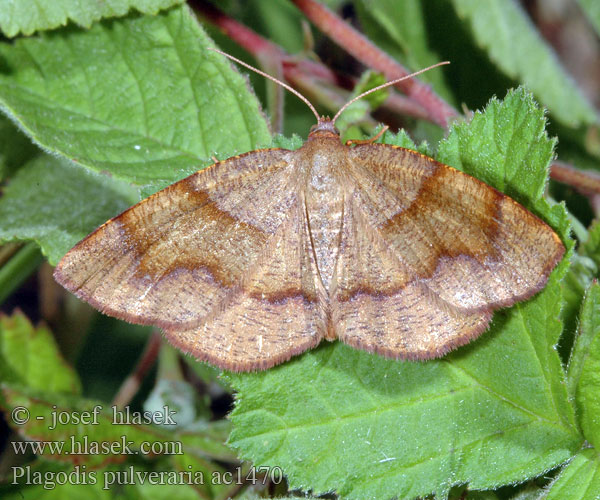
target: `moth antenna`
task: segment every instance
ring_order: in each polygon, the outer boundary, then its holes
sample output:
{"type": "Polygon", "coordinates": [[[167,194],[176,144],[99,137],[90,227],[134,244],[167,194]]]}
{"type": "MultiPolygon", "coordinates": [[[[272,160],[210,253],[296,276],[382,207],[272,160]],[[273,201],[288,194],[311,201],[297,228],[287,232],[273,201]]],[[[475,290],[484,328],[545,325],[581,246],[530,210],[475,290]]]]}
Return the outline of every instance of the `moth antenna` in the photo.
{"type": "Polygon", "coordinates": [[[332,119],[332,123],[335,124],[336,121],[345,109],[346,109],[355,102],[372,93],[396,84],[402,81],[416,76],[427,71],[435,68],[440,66],[450,64],[450,61],[443,61],[425,68],[413,73],[394,80],[390,81],[366,91],[355,97],[345,104],[338,111],[332,119]]]}
{"type": "Polygon", "coordinates": [[[317,120],[317,122],[320,121],[320,117],[314,106],[310,102],[309,100],[296,90],[290,86],[274,77],[244,62],[239,59],[216,48],[209,48],[207,49],[218,53],[255,72],[256,73],[280,85],[298,97],[308,106],[315,116],[317,120]]]}

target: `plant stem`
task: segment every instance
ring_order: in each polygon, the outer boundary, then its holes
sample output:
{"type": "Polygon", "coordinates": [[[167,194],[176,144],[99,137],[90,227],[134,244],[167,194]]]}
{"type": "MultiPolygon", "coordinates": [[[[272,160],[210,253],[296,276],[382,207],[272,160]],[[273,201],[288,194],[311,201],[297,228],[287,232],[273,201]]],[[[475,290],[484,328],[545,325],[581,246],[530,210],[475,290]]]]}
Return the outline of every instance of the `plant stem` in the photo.
{"type": "Polygon", "coordinates": [[[133,371],[123,382],[113,400],[112,404],[120,408],[125,407],[135,395],[139,389],[144,378],[157,359],[161,346],[162,341],[161,336],[156,328],[150,335],[145,346],[144,350],[133,371]]]}
{"type": "Polygon", "coordinates": [[[596,195],[600,194],[600,176],[597,172],[580,170],[564,162],[556,161],[552,165],[550,171],[550,177],[554,180],[571,186],[586,196],[596,195]]]}
{"type": "MultiPolygon", "coordinates": [[[[400,64],[347,23],[323,5],[313,0],[292,0],[295,4],[319,29],[350,54],[367,66],[383,73],[388,80],[400,78],[410,73],[400,64]]],[[[396,85],[408,96],[420,104],[428,114],[430,120],[447,129],[451,119],[460,115],[457,111],[432,91],[430,87],[415,79],[408,79],[396,85]]]]}

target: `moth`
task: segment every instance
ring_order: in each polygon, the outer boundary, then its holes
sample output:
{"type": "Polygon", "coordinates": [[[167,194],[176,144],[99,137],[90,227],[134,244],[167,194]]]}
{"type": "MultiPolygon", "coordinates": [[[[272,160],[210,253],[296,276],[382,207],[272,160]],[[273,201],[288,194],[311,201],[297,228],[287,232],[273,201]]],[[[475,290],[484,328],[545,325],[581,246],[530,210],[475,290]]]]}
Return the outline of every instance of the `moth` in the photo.
{"type": "Polygon", "coordinates": [[[267,369],[326,340],[339,340],[357,348],[392,358],[423,360],[435,358],[478,337],[487,328],[494,311],[530,297],[544,287],[550,273],[565,252],[561,240],[548,225],[511,198],[472,177],[418,153],[395,146],[369,142],[342,145],[335,123],[342,110],[332,119],[321,117],[302,95],[318,120],[299,150],[261,149],[220,161],[152,195],[99,227],[66,254],[54,271],[55,279],[70,291],[104,313],[134,323],[160,326],[174,345],[197,358],[234,372],[267,369]]]}

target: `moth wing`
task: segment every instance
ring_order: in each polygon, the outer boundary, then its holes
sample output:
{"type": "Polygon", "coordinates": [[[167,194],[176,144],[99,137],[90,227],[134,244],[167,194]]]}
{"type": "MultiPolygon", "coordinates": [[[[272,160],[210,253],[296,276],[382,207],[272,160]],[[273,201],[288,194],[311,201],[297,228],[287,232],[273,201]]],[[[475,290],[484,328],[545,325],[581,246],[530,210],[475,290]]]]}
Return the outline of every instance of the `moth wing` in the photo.
{"type": "MultiPolygon", "coordinates": [[[[149,197],[103,225],[69,251],[59,263],[54,274],[57,281],[78,296],[106,314],[134,323],[157,325],[166,329],[184,331],[192,329],[217,310],[225,314],[232,295],[236,293],[251,269],[260,276],[260,266],[272,260],[271,268],[290,273],[313,272],[300,267],[312,265],[301,260],[288,248],[293,242],[284,242],[288,246],[285,252],[276,246],[281,243],[283,227],[301,223],[293,218],[297,216],[299,203],[294,185],[297,181],[289,151],[273,149],[256,151],[218,163],[194,174],[149,197]],[[280,262],[284,258],[296,259],[289,262],[280,262]]],[[[263,291],[269,300],[282,292],[277,286],[275,275],[267,281],[271,288],[263,291]]],[[[295,282],[288,276],[282,278],[281,286],[309,286],[310,279],[302,274],[302,282],[295,282]]],[[[297,246],[303,242],[295,232],[297,246]]],[[[315,296],[310,289],[305,295],[315,296]]],[[[290,338],[297,332],[290,330],[290,338]]]]}
{"type": "Polygon", "coordinates": [[[339,260],[336,267],[336,286],[332,301],[332,313],[339,338],[348,343],[394,357],[430,359],[468,342],[486,329],[493,311],[532,296],[544,286],[552,269],[563,255],[564,247],[552,229],[512,199],[472,177],[413,152],[392,146],[367,144],[349,150],[350,173],[357,188],[347,197],[339,260]]]}
{"type": "Polygon", "coordinates": [[[326,334],[327,322],[325,293],[318,274],[315,258],[310,239],[303,194],[299,192],[288,218],[279,228],[273,238],[269,241],[268,248],[248,271],[239,284],[198,326],[190,329],[166,328],[166,334],[172,343],[200,359],[232,371],[245,371],[265,369],[287,360],[291,357],[317,345],[326,334]]]}

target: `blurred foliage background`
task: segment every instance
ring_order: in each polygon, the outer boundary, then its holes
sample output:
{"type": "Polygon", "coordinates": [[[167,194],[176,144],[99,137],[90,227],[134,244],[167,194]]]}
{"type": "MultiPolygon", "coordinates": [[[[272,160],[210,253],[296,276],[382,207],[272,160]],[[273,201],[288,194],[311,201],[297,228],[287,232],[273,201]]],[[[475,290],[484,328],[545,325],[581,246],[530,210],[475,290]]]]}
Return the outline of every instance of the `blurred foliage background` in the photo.
{"type": "MultiPolygon", "coordinates": [[[[224,111],[212,109],[204,116],[209,130],[191,132],[186,124],[202,112],[180,101],[171,108],[148,105],[158,120],[180,112],[181,119],[165,135],[182,137],[169,145],[142,144],[153,161],[149,166],[128,146],[137,143],[123,101],[123,118],[110,118],[110,87],[127,89],[126,80],[116,68],[113,76],[74,106],[75,90],[103,64],[102,51],[136,55],[122,60],[139,71],[140,93],[157,99],[176,87],[167,81],[172,47],[178,51],[183,72],[205,56],[200,49],[209,43],[195,23],[222,49],[289,82],[303,92],[323,114],[332,114],[351,96],[385,81],[398,66],[382,64],[348,33],[336,39],[335,28],[345,23],[411,72],[446,59],[452,64],[418,77],[425,85],[403,99],[397,89],[359,103],[341,122],[344,138],[371,137],[384,122],[394,131],[404,129],[420,149],[434,155],[452,123],[467,122],[495,96],[503,100],[510,88],[525,87],[547,113],[547,135],[558,138],[547,191],[552,199],[566,202],[576,248],[563,278],[561,306],[564,329],[558,350],[566,367],[577,337],[586,353],[598,352],[595,281],[600,263],[600,231],[594,223],[600,209],[600,119],[600,4],[592,0],[401,0],[331,0],[323,2],[339,19],[332,21],[323,16],[310,17],[311,2],[282,0],[228,0],[212,4],[200,1],[117,0],[108,4],[62,0],[43,6],[31,0],[0,0],[0,107],[0,177],[3,195],[0,205],[0,295],[0,377],[3,383],[2,455],[0,465],[2,498],[156,498],[169,495],[186,498],[256,498],[303,496],[299,489],[352,498],[389,498],[388,491],[400,491],[391,475],[385,489],[360,489],[345,469],[285,468],[292,491],[271,462],[270,476],[255,472],[224,444],[232,428],[226,416],[234,406],[233,383],[242,402],[252,398],[268,406],[265,394],[277,392],[268,384],[293,384],[292,371],[254,377],[220,377],[218,371],[170,348],[152,328],[132,325],[101,315],[60,288],[52,279],[52,267],[70,246],[94,227],[145,196],[219,158],[269,144],[272,133],[305,138],[315,118],[303,103],[254,73],[247,75],[265,114],[259,114],[241,78],[230,85],[247,103],[234,117],[214,125],[224,111]],[[20,427],[11,420],[10,410],[19,404],[51,419],[51,410],[90,411],[94,404],[128,406],[134,411],[160,411],[165,405],[178,411],[176,430],[157,426],[129,426],[117,430],[106,421],[92,429],[66,425],[58,435],[33,421],[20,427]],[[150,457],[66,458],[65,454],[15,452],[14,441],[65,441],[72,435],[113,442],[125,433],[134,443],[180,441],[186,449],[182,455],[159,453],[150,457]],[[142,480],[105,489],[102,484],[44,486],[44,477],[58,478],[78,464],[98,473],[129,470],[146,471],[203,472],[203,484],[150,485],[142,480]],[[41,485],[14,481],[14,466],[42,474],[41,485]],[[212,473],[223,479],[225,471],[240,471],[243,482],[209,481],[212,473]],[[78,201],[56,195],[58,187],[79,195],[78,201]],[[231,130],[244,120],[249,130],[231,130]],[[162,24],[176,42],[165,40],[162,24]],[[165,53],[143,59],[161,48],[165,53]]],[[[568,474],[559,468],[545,474],[544,464],[565,462],[566,454],[522,471],[517,487],[504,477],[486,482],[487,493],[474,492],[450,478],[435,490],[425,480],[419,494],[437,493],[455,498],[593,498],[600,493],[600,461],[593,449],[598,423],[576,424],[568,409],[571,427],[584,430],[570,441],[573,467],[568,474]],[[587,478],[588,494],[568,485],[574,477],[587,478]]],[[[252,459],[253,437],[242,433],[249,424],[240,418],[237,445],[252,459]]],[[[590,375],[585,403],[588,412],[599,399],[598,382],[590,375]]],[[[296,460],[308,459],[299,439],[296,460]]],[[[192,85],[206,85],[195,73],[188,78],[192,85]]],[[[581,378],[595,369],[583,366],[581,378]]],[[[276,401],[281,406],[294,404],[282,398],[276,401]]],[[[273,442],[263,448],[277,454],[273,442]]],[[[519,124],[520,107],[511,118],[519,124]]],[[[227,62],[219,71],[232,71],[227,62]]],[[[289,148],[301,144],[296,137],[289,148]]]]}

